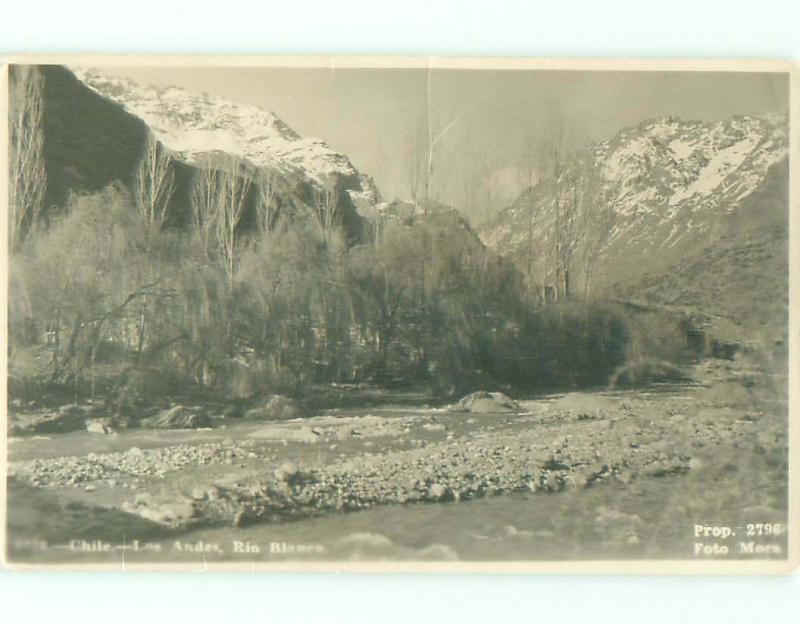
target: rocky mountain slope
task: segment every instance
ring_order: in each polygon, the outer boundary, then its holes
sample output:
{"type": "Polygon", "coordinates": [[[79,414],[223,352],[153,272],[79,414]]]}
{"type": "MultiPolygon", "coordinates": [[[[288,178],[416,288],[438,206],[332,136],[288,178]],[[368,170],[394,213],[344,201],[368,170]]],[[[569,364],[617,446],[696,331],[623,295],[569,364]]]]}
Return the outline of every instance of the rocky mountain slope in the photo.
{"type": "MultiPolygon", "coordinates": [[[[788,120],[784,115],[775,114],[764,116],[741,116],[718,122],[683,121],[673,117],[656,119],[622,131],[612,139],[589,148],[588,155],[598,174],[612,211],[612,225],[601,255],[607,270],[605,280],[610,284],[639,279],[643,266],[649,271],[666,268],[684,257],[687,252],[710,241],[727,217],[737,212],[766,182],[771,173],[786,162],[788,150],[788,120]]],[[[552,212],[546,184],[540,183],[523,193],[515,202],[481,229],[482,240],[508,256],[524,256],[531,247],[528,234],[532,209],[538,212],[536,223],[547,223],[552,212]]],[[[534,232],[534,250],[540,243],[542,227],[534,232]]],[[[758,212],[758,205],[747,208],[758,212]]]]}
{"type": "Polygon", "coordinates": [[[326,188],[336,196],[340,212],[350,235],[356,237],[363,228],[363,215],[369,214],[380,201],[379,193],[370,178],[355,169],[346,156],[333,150],[319,139],[302,138],[273,113],[257,107],[237,104],[215,96],[191,93],[175,87],[161,88],[145,86],[92,69],[49,66],[41,68],[45,78],[45,104],[46,108],[45,149],[49,183],[47,207],[64,205],[69,191],[95,191],[114,180],[130,183],[143,150],[146,132],[150,131],[169,152],[176,170],[175,193],[171,206],[172,222],[186,220],[189,188],[196,166],[225,154],[234,155],[246,168],[270,170],[274,175],[279,210],[291,213],[307,211],[314,201],[315,192],[326,188]]]}
{"type": "Polygon", "coordinates": [[[788,166],[786,162],[772,168],[759,188],[743,200],[735,211],[716,221],[712,234],[665,270],[643,272],[640,279],[616,286],[615,291],[621,297],[698,312],[708,317],[714,334],[721,339],[733,341],[745,340],[771,347],[785,344],[788,326],[789,251],[788,230],[788,166]]]}

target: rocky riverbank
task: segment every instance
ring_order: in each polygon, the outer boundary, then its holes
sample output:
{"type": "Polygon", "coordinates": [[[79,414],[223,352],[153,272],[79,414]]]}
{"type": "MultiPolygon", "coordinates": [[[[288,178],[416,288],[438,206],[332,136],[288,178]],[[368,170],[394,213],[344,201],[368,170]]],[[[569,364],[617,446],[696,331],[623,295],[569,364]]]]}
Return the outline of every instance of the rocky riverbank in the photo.
{"type": "MultiPolygon", "coordinates": [[[[322,416],[297,421],[249,424],[247,428],[230,428],[227,440],[204,444],[200,432],[196,442],[145,448],[137,446],[114,452],[15,461],[9,465],[11,478],[21,483],[89,504],[111,507],[173,530],[225,523],[237,526],[258,522],[274,522],[386,505],[458,501],[520,491],[549,493],[611,481],[625,487],[640,479],[659,478],[697,471],[720,457],[757,455],[780,467],[786,460],[786,421],[781,409],[763,409],[753,403],[731,405],[731,391],[699,387],[673,394],[573,394],[517,404],[521,413],[475,413],[443,409],[354,415],[333,411],[322,416]]],[[[748,469],[734,463],[729,470],[748,469]]]]}

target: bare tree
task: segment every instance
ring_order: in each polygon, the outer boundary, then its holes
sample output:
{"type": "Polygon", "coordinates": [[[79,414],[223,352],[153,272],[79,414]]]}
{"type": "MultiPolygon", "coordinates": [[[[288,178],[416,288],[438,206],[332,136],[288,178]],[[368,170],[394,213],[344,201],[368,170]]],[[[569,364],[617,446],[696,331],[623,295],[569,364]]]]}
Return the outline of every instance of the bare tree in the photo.
{"type": "Polygon", "coordinates": [[[321,239],[330,244],[332,235],[338,222],[338,209],[339,201],[335,189],[325,185],[325,187],[314,189],[314,207],[317,225],[321,234],[321,239]]]}
{"type": "Polygon", "coordinates": [[[14,66],[11,73],[10,106],[10,142],[9,233],[12,246],[19,245],[35,225],[41,211],[46,189],[46,174],[43,151],[44,145],[43,112],[43,78],[39,70],[34,66],[14,66]]]}
{"type": "Polygon", "coordinates": [[[423,181],[425,170],[425,149],[420,139],[419,132],[416,130],[414,136],[406,138],[405,146],[406,154],[406,170],[407,182],[412,201],[417,211],[419,210],[424,186],[423,181]]]}
{"type": "Polygon", "coordinates": [[[190,201],[195,231],[200,241],[206,256],[210,255],[216,232],[216,221],[217,207],[219,203],[220,185],[221,176],[210,161],[206,161],[195,173],[191,190],[190,201]]]}
{"type": "Polygon", "coordinates": [[[588,297],[593,279],[596,273],[601,251],[608,241],[614,222],[615,213],[611,201],[611,191],[605,187],[605,182],[595,163],[591,162],[588,158],[584,158],[581,163],[581,230],[581,269],[583,280],[583,297],[588,297]]]}
{"type": "Polygon", "coordinates": [[[221,173],[221,182],[218,186],[216,206],[216,227],[217,241],[224,268],[232,285],[236,265],[237,243],[237,230],[247,204],[247,200],[253,175],[249,170],[241,170],[239,160],[233,156],[227,156],[221,173]]]}
{"type": "MultiPolygon", "coordinates": [[[[384,203],[380,201],[379,193],[376,197],[376,203],[374,207],[367,216],[368,216],[371,228],[371,239],[374,248],[379,248],[387,221],[387,216],[384,203]]],[[[373,173],[372,181],[385,178],[387,165],[386,154],[386,150],[383,142],[376,145],[376,151],[372,165],[373,173]]]]}
{"type": "Polygon", "coordinates": [[[428,112],[427,125],[427,139],[422,182],[423,200],[423,210],[427,214],[432,190],[434,174],[436,170],[434,166],[434,160],[436,145],[439,139],[437,130],[438,126],[437,118],[433,116],[430,105],[427,108],[428,112]]]}
{"type": "Polygon", "coordinates": [[[575,244],[574,235],[575,217],[569,191],[569,182],[567,178],[566,156],[565,152],[563,124],[560,119],[556,119],[551,123],[549,133],[542,145],[542,172],[543,180],[548,186],[552,211],[552,222],[547,243],[555,274],[555,293],[557,297],[569,295],[571,262],[575,244]]]}
{"type": "Polygon", "coordinates": [[[519,184],[523,191],[522,200],[528,215],[527,226],[527,239],[529,247],[527,252],[526,277],[528,296],[530,300],[534,300],[535,273],[539,264],[540,277],[542,281],[542,292],[544,297],[544,291],[546,279],[546,249],[537,238],[537,227],[541,227],[539,208],[536,204],[535,188],[541,175],[537,172],[537,165],[538,147],[532,135],[526,140],[522,166],[519,169],[519,184]],[[541,252],[542,256],[537,264],[537,257],[541,252]]]}
{"type": "Polygon", "coordinates": [[[263,169],[259,169],[256,175],[256,181],[258,188],[258,192],[256,200],[256,212],[258,220],[259,230],[262,232],[268,232],[272,230],[277,212],[277,208],[275,200],[276,191],[275,184],[275,175],[273,171],[267,167],[263,169]]]}
{"type": "Polygon", "coordinates": [[[581,274],[583,281],[583,295],[587,297],[600,253],[608,238],[613,220],[613,213],[603,179],[590,151],[568,155],[564,146],[562,124],[556,123],[551,128],[551,133],[543,148],[543,176],[546,181],[552,213],[552,224],[549,230],[549,251],[555,279],[555,296],[567,297],[574,293],[575,274],[581,274]]]}
{"type": "Polygon", "coordinates": [[[134,182],[134,202],[141,219],[149,225],[159,228],[163,225],[174,189],[174,173],[171,167],[171,158],[152,133],[148,131],[146,135],[144,149],[134,182]]]}
{"type": "Polygon", "coordinates": [[[417,212],[428,213],[429,201],[432,197],[435,178],[438,171],[439,162],[437,146],[451,126],[442,130],[437,116],[432,113],[429,106],[427,116],[424,121],[419,121],[414,128],[413,135],[407,139],[406,145],[407,157],[407,173],[410,192],[417,212]]]}
{"type": "MultiPolygon", "coordinates": [[[[196,235],[199,239],[205,253],[210,256],[216,254],[231,284],[236,267],[239,225],[246,209],[254,174],[249,169],[240,166],[240,161],[234,156],[226,156],[222,163],[216,164],[210,160],[205,162],[195,174],[191,192],[191,206],[196,235]]],[[[264,198],[259,198],[257,205],[262,202],[264,198]]]]}

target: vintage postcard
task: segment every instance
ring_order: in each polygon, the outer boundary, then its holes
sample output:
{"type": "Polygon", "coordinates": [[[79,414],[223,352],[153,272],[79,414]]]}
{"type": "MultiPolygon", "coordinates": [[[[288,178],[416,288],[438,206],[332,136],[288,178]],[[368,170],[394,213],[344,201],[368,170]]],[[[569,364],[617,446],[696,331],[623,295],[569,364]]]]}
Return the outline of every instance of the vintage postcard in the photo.
{"type": "Polygon", "coordinates": [[[789,266],[797,266],[798,153],[796,64],[779,61],[637,61],[339,57],[184,57],[77,56],[8,58],[3,70],[3,352],[2,503],[5,565],[12,568],[203,569],[460,572],[787,573],[798,564],[797,483],[797,330],[789,266]]]}

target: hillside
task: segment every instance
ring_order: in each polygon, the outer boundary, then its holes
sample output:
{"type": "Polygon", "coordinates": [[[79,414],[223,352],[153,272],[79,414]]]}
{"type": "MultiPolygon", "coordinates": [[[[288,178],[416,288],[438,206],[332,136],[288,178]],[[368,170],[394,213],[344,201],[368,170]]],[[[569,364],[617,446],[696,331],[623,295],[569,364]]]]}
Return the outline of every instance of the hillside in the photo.
{"type": "Polygon", "coordinates": [[[617,295],[700,312],[709,317],[714,333],[724,339],[742,339],[763,343],[772,343],[785,340],[788,321],[788,168],[785,163],[772,169],[759,189],[746,198],[734,212],[716,221],[707,242],[688,253],[666,271],[647,272],[637,281],[617,286],[617,295]]]}

